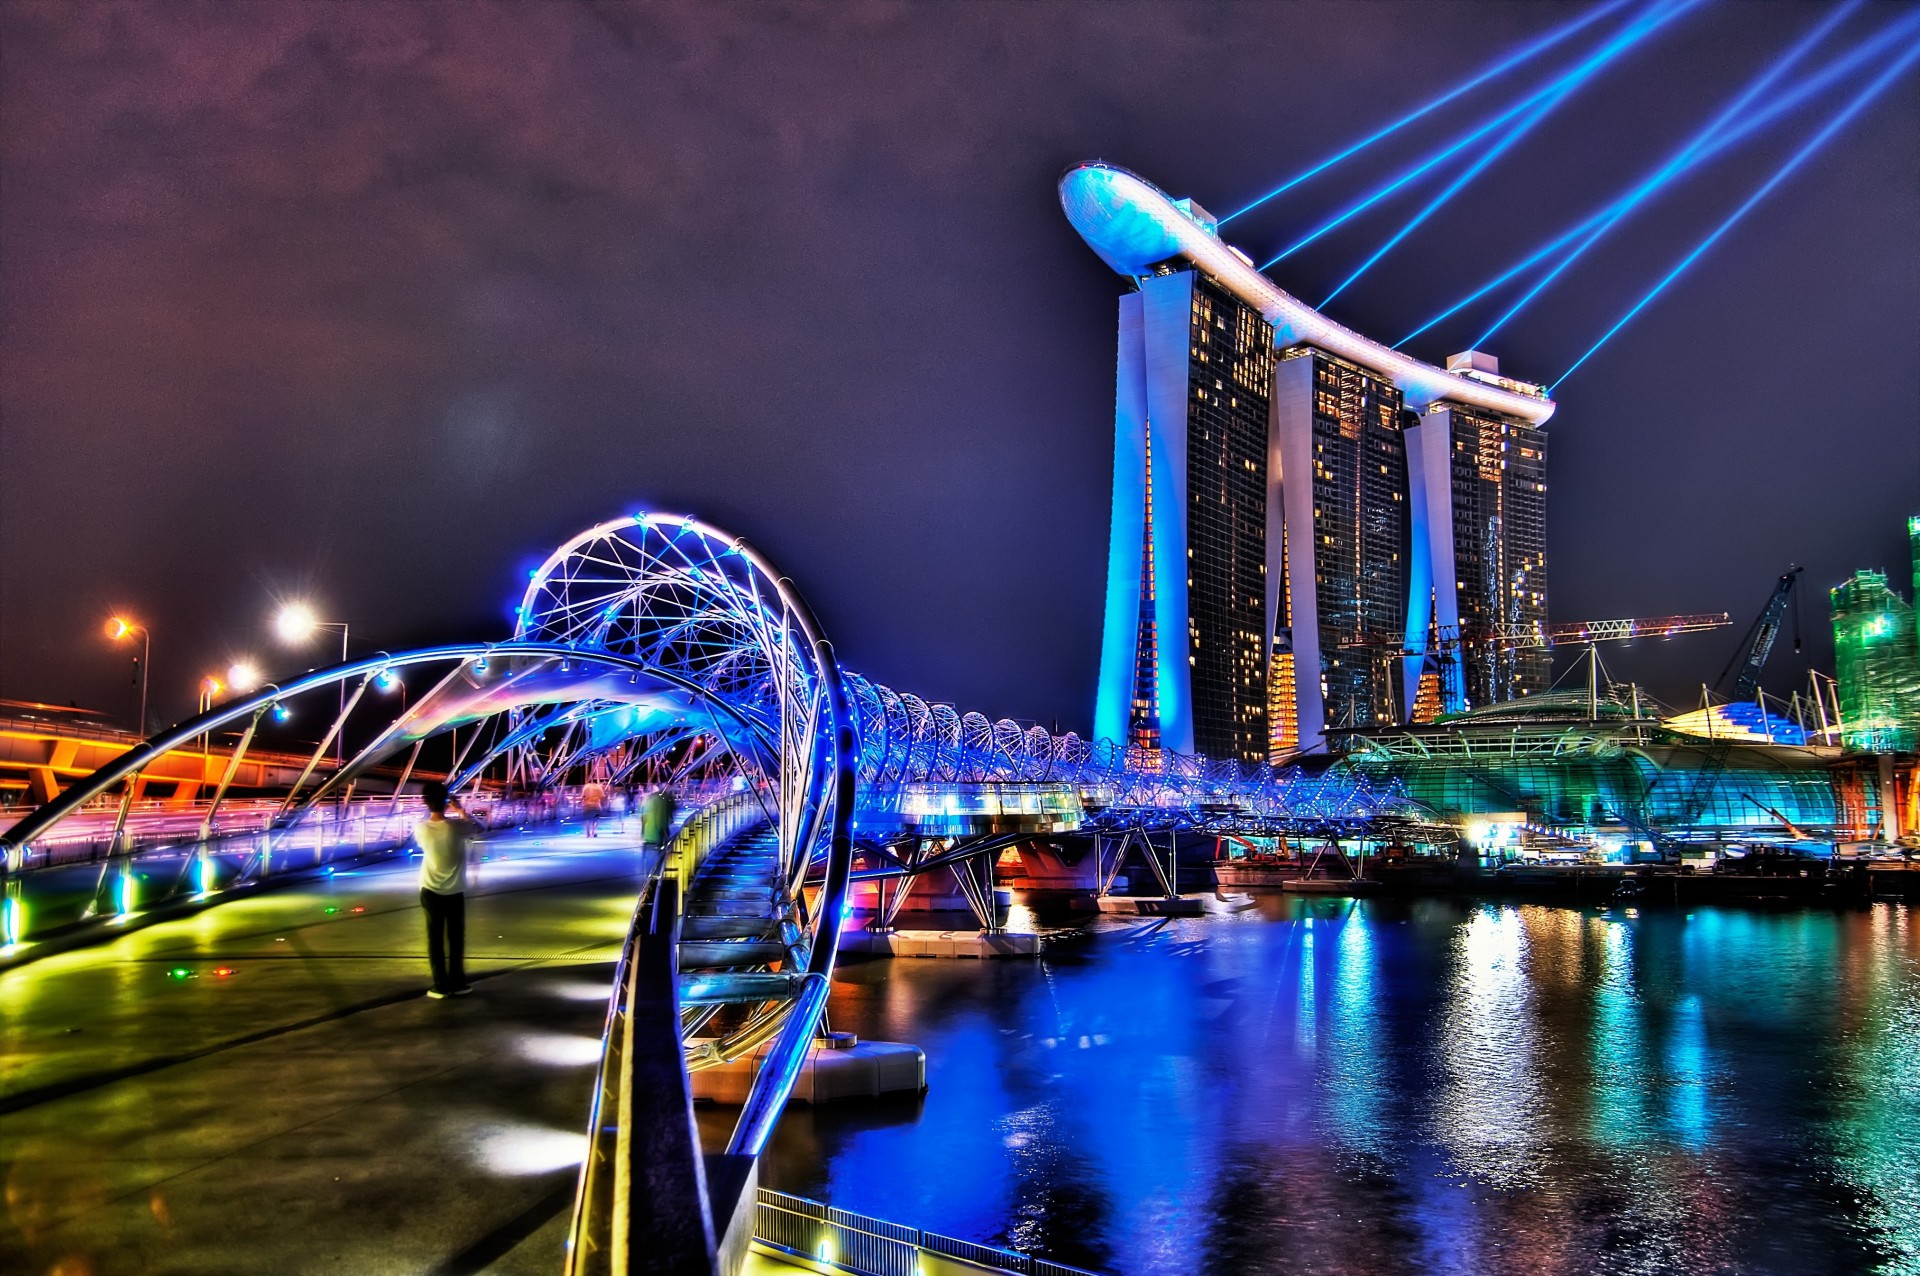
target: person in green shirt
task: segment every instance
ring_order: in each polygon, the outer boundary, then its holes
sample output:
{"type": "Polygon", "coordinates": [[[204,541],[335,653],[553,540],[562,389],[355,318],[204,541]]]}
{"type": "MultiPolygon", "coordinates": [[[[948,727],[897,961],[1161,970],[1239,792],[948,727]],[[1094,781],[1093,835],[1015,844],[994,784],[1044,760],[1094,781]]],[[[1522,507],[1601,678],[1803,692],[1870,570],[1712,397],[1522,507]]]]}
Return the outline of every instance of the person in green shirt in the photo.
{"type": "Polygon", "coordinates": [[[642,841],[647,848],[663,849],[671,832],[677,802],[671,789],[661,788],[648,795],[642,808],[642,841]]]}

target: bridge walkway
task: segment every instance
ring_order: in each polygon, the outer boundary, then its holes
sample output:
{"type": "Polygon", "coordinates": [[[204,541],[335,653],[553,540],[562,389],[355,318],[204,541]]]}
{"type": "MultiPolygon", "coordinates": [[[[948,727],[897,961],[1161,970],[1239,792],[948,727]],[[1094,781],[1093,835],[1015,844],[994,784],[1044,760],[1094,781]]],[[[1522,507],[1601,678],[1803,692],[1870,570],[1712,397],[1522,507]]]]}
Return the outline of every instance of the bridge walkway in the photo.
{"type": "Polygon", "coordinates": [[[413,861],[398,859],[254,896],[0,973],[0,1271],[117,1273],[434,1273],[558,1271],[585,1130],[612,969],[639,888],[636,819],[626,831],[610,820],[597,840],[553,828],[498,834],[485,841],[468,898],[468,972],[476,990],[468,998],[430,1001],[413,861]]]}

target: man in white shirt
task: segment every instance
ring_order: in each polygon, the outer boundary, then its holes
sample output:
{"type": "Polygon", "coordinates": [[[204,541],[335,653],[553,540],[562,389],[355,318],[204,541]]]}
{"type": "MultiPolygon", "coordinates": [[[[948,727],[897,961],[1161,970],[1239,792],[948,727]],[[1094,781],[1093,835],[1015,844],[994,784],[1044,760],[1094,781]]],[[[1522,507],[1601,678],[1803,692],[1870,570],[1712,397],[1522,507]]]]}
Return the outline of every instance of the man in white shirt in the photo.
{"type": "Polygon", "coordinates": [[[422,797],[429,815],[415,826],[414,839],[422,854],[420,897],[426,920],[429,959],[433,983],[427,995],[435,999],[471,993],[464,974],[465,895],[469,845],[478,828],[456,801],[451,801],[444,783],[427,780],[422,786],[422,797]]]}

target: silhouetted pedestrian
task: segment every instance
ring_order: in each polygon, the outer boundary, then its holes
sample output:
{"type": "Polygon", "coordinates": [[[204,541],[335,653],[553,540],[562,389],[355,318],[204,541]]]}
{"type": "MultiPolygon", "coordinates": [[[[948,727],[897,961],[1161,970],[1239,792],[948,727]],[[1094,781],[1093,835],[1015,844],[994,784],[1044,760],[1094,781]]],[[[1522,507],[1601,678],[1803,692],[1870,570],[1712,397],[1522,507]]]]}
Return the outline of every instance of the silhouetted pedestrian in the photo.
{"type": "Polygon", "coordinates": [[[429,815],[415,826],[414,839],[422,854],[420,896],[426,923],[429,960],[433,983],[427,995],[433,999],[465,995],[471,991],[464,974],[465,897],[469,847],[477,827],[440,781],[428,781],[422,784],[422,797],[429,815]]]}
{"type": "Polygon", "coordinates": [[[671,789],[661,788],[649,795],[645,802],[642,813],[642,841],[645,846],[652,849],[664,848],[672,827],[672,823],[676,809],[676,800],[671,789]]]}
{"type": "Polygon", "coordinates": [[[583,787],[581,794],[583,819],[586,837],[597,837],[597,831],[606,803],[606,789],[596,780],[589,780],[583,787]]]}

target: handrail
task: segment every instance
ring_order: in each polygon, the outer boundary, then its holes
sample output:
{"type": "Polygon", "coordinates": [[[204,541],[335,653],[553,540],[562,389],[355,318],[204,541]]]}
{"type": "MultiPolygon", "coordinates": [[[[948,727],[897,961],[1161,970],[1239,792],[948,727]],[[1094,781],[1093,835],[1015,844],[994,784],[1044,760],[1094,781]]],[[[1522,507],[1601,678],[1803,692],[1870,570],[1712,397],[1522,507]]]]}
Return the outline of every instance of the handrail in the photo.
{"type": "MultiPolygon", "coordinates": [[[[382,796],[345,806],[314,809],[295,825],[277,830],[254,820],[201,837],[197,831],[165,835],[148,844],[127,834],[82,844],[0,846],[0,963],[12,966],[124,928],[222,902],[270,880],[288,880],[400,850],[408,843],[419,814],[411,800],[400,806],[382,796]]],[[[492,799],[475,805],[475,812],[488,827],[539,823],[562,814],[562,805],[516,799],[492,799]]]]}
{"type": "MultiPolygon", "coordinates": [[[[686,891],[709,852],[767,817],[755,793],[727,793],[690,814],[660,857],[642,867],[644,882],[616,962],[588,1126],[590,1148],[582,1163],[566,1245],[567,1276],[623,1276],[629,1268],[629,1214],[637,1183],[646,1179],[648,1166],[636,1162],[650,1149],[646,1131],[636,1130],[635,1098],[644,1087],[636,1085],[635,1016],[649,973],[658,988],[662,971],[641,969],[649,955],[656,967],[666,962],[664,990],[671,998],[673,985],[672,944],[678,933],[678,916],[686,891]]],[[[676,1035],[671,1048],[684,1079],[684,1063],[679,1062],[680,1043],[676,1035]]],[[[655,1022],[678,1022],[677,1006],[670,1017],[655,1014],[655,1022]]]]}
{"type": "Polygon", "coordinates": [[[664,871],[674,874],[683,901],[709,853],[755,824],[765,822],[766,810],[758,796],[749,790],[726,795],[700,808],[686,820],[669,844],[664,871]]]}
{"type": "Polygon", "coordinates": [[[985,1245],[893,1223],[767,1188],[760,1188],[755,1212],[754,1241],[762,1247],[807,1260],[809,1266],[822,1266],[863,1276],[914,1276],[934,1266],[922,1261],[928,1254],[955,1259],[987,1271],[1028,1276],[1095,1276],[1084,1269],[995,1246],[985,1245]]]}

